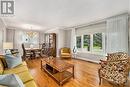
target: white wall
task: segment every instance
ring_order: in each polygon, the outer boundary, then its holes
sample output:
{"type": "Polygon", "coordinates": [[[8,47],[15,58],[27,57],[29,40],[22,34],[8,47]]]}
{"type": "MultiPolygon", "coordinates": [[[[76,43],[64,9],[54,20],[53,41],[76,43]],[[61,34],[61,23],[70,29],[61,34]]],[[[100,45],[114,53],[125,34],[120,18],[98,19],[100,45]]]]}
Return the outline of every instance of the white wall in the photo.
{"type": "Polygon", "coordinates": [[[65,47],[67,47],[71,48],[71,30],[64,30],[65,34],[65,47]]]}
{"type": "Polygon", "coordinates": [[[39,43],[44,43],[45,42],[44,37],[45,33],[44,35],[44,32],[39,32],[39,43]]]}
{"type": "Polygon", "coordinates": [[[94,62],[99,63],[100,59],[106,58],[104,57],[106,56],[94,54],[85,52],[77,52],[76,57],[78,59],[80,59],[94,62]]]}
{"type": "Polygon", "coordinates": [[[0,50],[4,49],[3,48],[3,42],[7,41],[6,40],[6,27],[2,19],[0,17],[0,50]]]}
{"type": "Polygon", "coordinates": [[[7,38],[6,36],[6,42],[13,42],[14,40],[15,30],[13,29],[6,29],[6,34],[7,38]]]}

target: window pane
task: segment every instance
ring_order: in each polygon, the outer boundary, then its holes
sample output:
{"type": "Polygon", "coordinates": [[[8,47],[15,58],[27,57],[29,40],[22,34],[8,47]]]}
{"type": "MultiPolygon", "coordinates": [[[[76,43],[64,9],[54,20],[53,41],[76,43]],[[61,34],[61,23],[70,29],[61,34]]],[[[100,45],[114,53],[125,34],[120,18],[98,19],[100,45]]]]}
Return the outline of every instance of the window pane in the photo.
{"type": "Polygon", "coordinates": [[[87,51],[90,51],[90,35],[84,35],[83,38],[83,48],[87,48],[87,51]]]}
{"type": "Polygon", "coordinates": [[[77,48],[81,48],[81,36],[77,36],[76,38],[76,42],[77,48]]]}
{"type": "Polygon", "coordinates": [[[93,34],[93,50],[96,52],[101,52],[102,50],[102,33],[95,33],[97,34],[93,34]]]}

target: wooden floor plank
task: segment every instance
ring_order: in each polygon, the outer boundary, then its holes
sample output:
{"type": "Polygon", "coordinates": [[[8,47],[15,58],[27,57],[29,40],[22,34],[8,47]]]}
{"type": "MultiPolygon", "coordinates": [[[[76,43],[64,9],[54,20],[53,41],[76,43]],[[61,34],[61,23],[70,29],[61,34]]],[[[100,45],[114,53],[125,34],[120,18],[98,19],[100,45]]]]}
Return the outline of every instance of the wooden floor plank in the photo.
{"type": "MultiPolygon", "coordinates": [[[[74,64],[75,68],[75,79],[71,78],[73,79],[71,79],[62,86],[63,87],[113,87],[112,84],[108,83],[107,81],[103,81],[101,85],[99,85],[98,70],[100,66],[98,64],[92,63],[86,61],[71,59],[73,60],[62,60],[72,64],[74,64]]],[[[60,87],[50,76],[49,77],[47,73],[46,75],[46,72],[40,69],[40,59],[35,59],[33,60],[28,60],[27,63],[29,69],[34,78],[35,81],[39,87],[60,87]]],[[[127,85],[126,87],[130,87],[130,86],[127,85]]]]}

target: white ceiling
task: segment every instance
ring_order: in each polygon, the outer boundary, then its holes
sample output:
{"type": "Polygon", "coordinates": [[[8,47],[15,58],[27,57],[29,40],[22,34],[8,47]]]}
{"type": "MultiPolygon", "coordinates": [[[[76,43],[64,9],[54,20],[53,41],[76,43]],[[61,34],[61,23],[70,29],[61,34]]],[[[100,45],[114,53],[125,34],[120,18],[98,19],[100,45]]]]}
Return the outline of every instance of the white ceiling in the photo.
{"type": "Polygon", "coordinates": [[[63,27],[72,26],[78,24],[86,23],[92,21],[104,18],[117,14],[121,12],[128,11],[129,7],[128,0],[15,0],[15,16],[11,17],[5,17],[3,18],[5,22],[9,28],[16,27],[16,28],[29,29],[32,25],[32,29],[39,30],[46,30],[51,29],[57,27],[63,27]]]}

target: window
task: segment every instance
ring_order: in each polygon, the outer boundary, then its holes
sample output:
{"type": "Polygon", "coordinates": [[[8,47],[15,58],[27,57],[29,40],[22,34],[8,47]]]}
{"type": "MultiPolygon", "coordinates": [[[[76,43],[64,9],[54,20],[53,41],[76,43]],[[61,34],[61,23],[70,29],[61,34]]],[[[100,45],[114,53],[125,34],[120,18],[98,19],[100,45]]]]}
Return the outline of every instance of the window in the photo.
{"type": "Polygon", "coordinates": [[[90,35],[83,35],[83,48],[86,48],[88,52],[89,50],[90,52],[90,35]]]}
{"type": "Polygon", "coordinates": [[[96,33],[92,34],[87,34],[79,36],[76,37],[76,40],[77,48],[81,48],[79,49],[78,50],[78,51],[87,52],[97,54],[104,55],[105,54],[104,50],[105,52],[104,48],[105,50],[105,34],[103,33],[96,33]]]}
{"type": "Polygon", "coordinates": [[[93,34],[93,51],[98,53],[102,51],[102,33],[97,33],[93,34]]]}
{"type": "Polygon", "coordinates": [[[76,42],[77,48],[81,48],[81,36],[77,36],[76,38],[76,42]]]}

